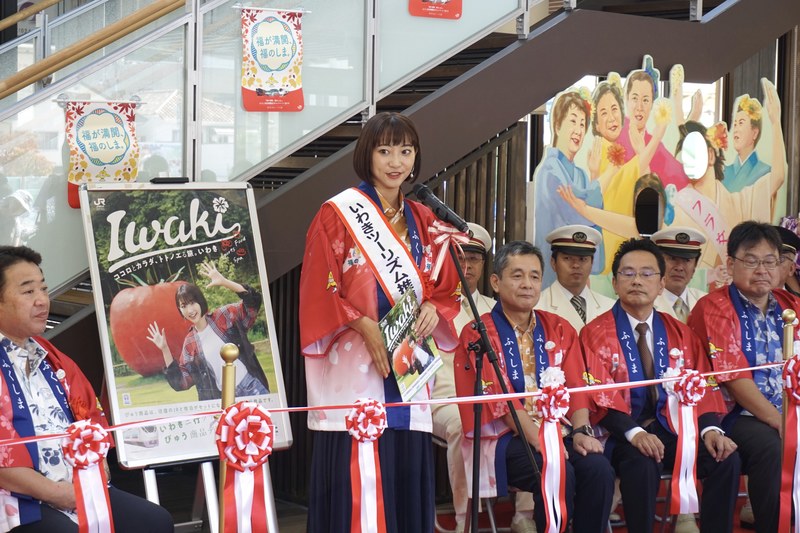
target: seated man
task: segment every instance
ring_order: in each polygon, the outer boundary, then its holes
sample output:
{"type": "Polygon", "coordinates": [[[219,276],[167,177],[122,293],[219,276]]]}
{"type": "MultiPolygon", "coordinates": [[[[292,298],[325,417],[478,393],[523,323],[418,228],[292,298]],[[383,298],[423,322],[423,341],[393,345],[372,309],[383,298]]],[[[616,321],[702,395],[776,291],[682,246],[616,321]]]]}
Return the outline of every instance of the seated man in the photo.
{"type": "MultiPolygon", "coordinates": [[[[730,370],[750,368],[757,365],[782,361],[782,310],[790,308],[800,313],[800,300],[786,291],[774,287],[780,262],[781,239],[777,231],[768,224],[746,221],[734,227],[729,234],[727,266],[733,284],[713,291],[700,300],[690,315],[688,324],[706,344],[714,370],[730,370]]],[[[778,531],[781,466],[782,396],[781,367],[722,374],[717,378],[733,402],[722,426],[738,446],[743,472],[748,475],[748,490],[753,509],[756,531],[763,533],[778,531]]]]}
{"type": "MultiPolygon", "coordinates": [[[[50,305],[46,284],[40,267],[41,255],[26,247],[0,246],[0,440],[47,434],[63,434],[72,421],[86,419],[107,427],[106,420],[89,382],[74,362],[37,334],[44,333],[50,305]],[[20,385],[10,387],[9,382],[20,385]]],[[[65,465],[59,444],[49,441],[40,441],[29,445],[5,447],[0,455],[0,485],[3,504],[0,508],[0,524],[16,532],[77,532],[76,496],[72,480],[72,468],[65,465]]],[[[170,532],[174,530],[171,515],[160,506],[109,486],[109,495],[116,532],[170,532]]]]}
{"type": "MultiPolygon", "coordinates": [[[[653,303],[664,286],[665,262],[658,247],[652,241],[631,239],[621,245],[612,262],[612,284],[619,298],[613,308],[585,326],[580,335],[590,380],[600,384],[623,383],[659,378],[667,368],[683,368],[707,371],[708,365],[702,345],[687,326],[670,316],[654,310],[653,303]]],[[[665,468],[671,471],[675,460],[677,437],[666,419],[666,393],[663,387],[650,386],[623,390],[606,390],[592,394],[595,410],[592,417],[610,434],[605,451],[620,478],[626,521],[630,532],[652,532],[660,474],[665,468]]],[[[698,477],[704,480],[701,507],[701,530],[710,533],[731,532],[733,527],[733,512],[739,483],[740,465],[735,444],[717,427],[723,407],[720,391],[709,388],[698,408],[699,443],[696,464],[698,477]]],[[[694,523],[684,522],[682,527],[696,529],[694,523]]]]}
{"type": "MultiPolygon", "coordinates": [[[[496,255],[491,284],[498,297],[498,302],[491,312],[482,316],[492,346],[497,354],[501,375],[497,376],[487,361],[482,376],[485,394],[502,394],[499,379],[507,383],[509,392],[529,392],[539,390],[541,373],[551,366],[560,367],[565,374],[567,387],[583,386],[583,362],[575,331],[566,320],[547,312],[533,310],[540,295],[543,263],[541,252],[529,242],[514,241],[501,248],[496,255]]],[[[535,459],[541,470],[542,459],[539,441],[538,420],[531,398],[524,402],[517,401],[516,412],[520,420],[523,434],[519,436],[506,402],[484,405],[481,432],[481,497],[490,496],[483,483],[494,479],[497,495],[503,495],[509,485],[533,493],[535,502],[534,515],[538,531],[544,531],[546,520],[541,486],[525,450],[523,438],[533,447],[535,459]]],[[[572,517],[574,533],[602,532],[606,529],[614,487],[614,474],[589,423],[587,394],[576,394],[571,398],[570,417],[574,429],[572,438],[564,440],[570,459],[566,464],[566,494],[567,520],[572,517]]],[[[472,396],[475,382],[475,358],[468,346],[480,336],[473,328],[464,328],[455,357],[456,388],[459,396],[472,396]]],[[[467,438],[473,434],[473,406],[460,405],[462,422],[467,438]]]]}
{"type": "Polygon", "coordinates": [[[796,263],[798,250],[800,250],[800,237],[793,231],[781,226],[775,226],[780,235],[782,243],[780,257],[780,265],[778,271],[778,279],[776,280],[775,287],[784,289],[796,297],[800,297],[800,282],[797,276],[797,267],[796,263]]]}

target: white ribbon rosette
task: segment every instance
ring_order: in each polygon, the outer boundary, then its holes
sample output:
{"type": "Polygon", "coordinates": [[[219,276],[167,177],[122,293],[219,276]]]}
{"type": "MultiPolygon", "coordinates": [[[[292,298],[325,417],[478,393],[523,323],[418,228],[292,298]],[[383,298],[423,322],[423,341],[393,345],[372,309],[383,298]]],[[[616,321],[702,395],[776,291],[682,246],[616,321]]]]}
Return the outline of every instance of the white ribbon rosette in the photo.
{"type": "Polygon", "coordinates": [[[355,405],[346,417],[346,426],[354,441],[351,451],[350,464],[352,499],[353,503],[351,519],[354,531],[370,532],[385,533],[386,529],[378,448],[378,440],[387,427],[386,410],[382,403],[373,399],[366,398],[357,400],[355,405]]]}
{"type": "Polygon", "coordinates": [[[256,403],[241,401],[227,408],[218,423],[216,431],[216,442],[221,460],[226,461],[225,480],[223,491],[224,533],[236,533],[267,532],[267,495],[265,487],[267,460],[272,451],[274,434],[272,421],[269,412],[256,403]]]}
{"type": "Polygon", "coordinates": [[[696,407],[705,395],[707,383],[705,378],[696,370],[669,368],[663,374],[664,379],[680,376],[679,380],[665,381],[663,386],[667,393],[668,416],[670,425],[677,436],[676,456],[672,476],[672,498],[670,504],[670,511],[675,514],[685,514],[699,512],[699,502],[696,486],[697,482],[696,469],[698,430],[696,407]]]}
{"type": "Polygon", "coordinates": [[[561,434],[560,421],[569,410],[569,393],[565,386],[565,375],[559,367],[550,367],[540,374],[541,394],[536,400],[536,409],[543,419],[539,432],[539,440],[543,458],[543,465],[541,475],[542,491],[546,515],[546,533],[556,533],[564,530],[566,526],[566,510],[565,493],[566,471],[561,434]]]}
{"type": "Polygon", "coordinates": [[[111,439],[109,434],[103,427],[88,420],[79,420],[67,427],[67,437],[62,439],[61,446],[65,462],[73,467],[73,483],[75,488],[76,508],[80,533],[114,533],[114,526],[107,486],[108,480],[102,463],[111,446],[111,439]]]}

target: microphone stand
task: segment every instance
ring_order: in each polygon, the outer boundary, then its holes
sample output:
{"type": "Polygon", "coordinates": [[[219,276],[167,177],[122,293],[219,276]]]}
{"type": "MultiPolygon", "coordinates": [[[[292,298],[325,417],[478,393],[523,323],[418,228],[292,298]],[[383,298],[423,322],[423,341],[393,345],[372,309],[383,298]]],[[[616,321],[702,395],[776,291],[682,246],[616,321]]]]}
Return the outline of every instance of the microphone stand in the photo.
{"type": "MultiPolygon", "coordinates": [[[[473,327],[480,333],[480,339],[469,344],[469,351],[475,353],[475,364],[476,376],[473,391],[473,396],[481,396],[483,392],[482,379],[483,357],[486,355],[497,376],[502,376],[503,371],[499,366],[497,355],[491,345],[485,325],[481,318],[469,288],[454,245],[450,244],[449,253],[456,267],[462,285],[462,297],[466,297],[475,320],[473,327]]],[[[480,499],[480,447],[482,403],[478,402],[473,404],[474,423],[473,444],[473,455],[471,507],[471,533],[478,533],[478,515],[480,499]]],[[[532,449],[523,432],[513,400],[507,400],[507,404],[516,427],[518,436],[522,439],[530,462],[536,476],[540,478],[540,472],[534,457],[532,449]]],[[[499,380],[504,395],[509,393],[505,380],[499,380]]]]}

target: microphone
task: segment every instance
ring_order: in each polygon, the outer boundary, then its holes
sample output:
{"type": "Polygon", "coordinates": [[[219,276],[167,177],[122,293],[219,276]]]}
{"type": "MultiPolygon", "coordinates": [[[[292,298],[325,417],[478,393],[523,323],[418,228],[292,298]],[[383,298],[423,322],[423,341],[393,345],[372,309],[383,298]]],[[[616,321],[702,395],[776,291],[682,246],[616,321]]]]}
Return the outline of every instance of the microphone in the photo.
{"type": "Polygon", "coordinates": [[[471,235],[468,224],[459,215],[443,202],[424,184],[415,184],[413,190],[418,200],[431,209],[437,218],[453,226],[461,232],[471,235]]]}

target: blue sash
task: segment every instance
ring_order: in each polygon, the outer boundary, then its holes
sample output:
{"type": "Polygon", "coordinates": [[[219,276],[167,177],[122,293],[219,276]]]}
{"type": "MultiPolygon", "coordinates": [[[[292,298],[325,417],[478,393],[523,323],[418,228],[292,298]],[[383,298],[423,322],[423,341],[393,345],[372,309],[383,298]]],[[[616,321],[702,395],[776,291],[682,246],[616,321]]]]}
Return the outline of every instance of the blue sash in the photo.
{"type": "MultiPolygon", "coordinates": [[[[35,436],[35,432],[32,419],[25,396],[17,380],[15,371],[6,352],[6,342],[1,342],[0,347],[0,368],[10,398],[13,411],[12,423],[17,434],[21,437],[35,436]]],[[[53,392],[66,417],[70,424],[74,422],[74,417],[69,407],[66,395],[51,365],[46,358],[41,361],[39,368],[53,392]]],[[[20,513],[21,525],[41,520],[40,502],[27,495],[12,493],[18,500],[20,513]]],[[[33,469],[38,471],[39,461],[38,443],[34,442],[25,444],[33,465],[33,469]]]]}
{"type": "MultiPolygon", "coordinates": [[[[741,297],[738,290],[732,283],[728,288],[729,296],[735,310],[740,325],[741,339],[741,350],[747,361],[749,366],[752,367],[756,365],[756,359],[755,334],[752,323],[749,316],[742,303],[741,297]]],[[[744,409],[737,402],[733,409],[722,419],[722,429],[727,432],[731,429],[735,421],[744,409]]],[[[770,370],[762,369],[753,371],[753,378],[756,383],[756,376],[767,378],[770,370]]],[[[776,315],[776,323],[780,325],[782,310],[780,304],[776,301],[776,305],[773,311],[776,315]]]]}
{"type": "MultiPolygon", "coordinates": [[[[408,229],[409,240],[411,244],[410,251],[417,265],[421,266],[423,254],[423,249],[416,221],[408,203],[404,201],[404,213],[408,229]]],[[[387,409],[387,419],[388,427],[393,428],[407,429],[410,425],[410,407],[393,407],[387,409]]],[[[384,393],[386,403],[403,401],[394,373],[391,373],[384,381],[384,393]]],[[[385,294],[380,284],[377,282],[378,316],[383,318],[392,308],[389,297],[385,294]]],[[[362,182],[357,188],[367,194],[377,207],[378,211],[383,215],[383,208],[377,192],[374,187],[366,182],[362,182]]]]}
{"type": "MultiPolygon", "coordinates": [[[[629,383],[646,380],[641,363],[641,359],[627,313],[622,308],[618,300],[611,309],[615,320],[617,337],[625,357],[629,383]]],[[[668,339],[665,326],[659,312],[653,311],[654,378],[660,378],[669,366],[669,354],[668,339]]],[[[635,421],[639,417],[645,404],[647,396],[647,387],[638,387],[630,390],[631,404],[631,416],[635,421]]],[[[657,386],[658,396],[655,410],[657,418],[665,429],[670,427],[662,412],[666,399],[666,392],[662,386],[657,386]]]]}
{"type": "MultiPolygon", "coordinates": [[[[519,349],[516,334],[513,327],[503,312],[501,303],[499,299],[492,310],[491,315],[496,328],[503,352],[506,371],[514,392],[520,393],[525,391],[525,381],[524,368],[519,349]]],[[[536,366],[534,377],[538,388],[540,385],[540,376],[549,366],[549,358],[544,347],[547,341],[542,323],[537,317],[533,331],[534,347],[536,366]]],[[[524,406],[524,400],[520,399],[520,404],[524,406]]]]}

